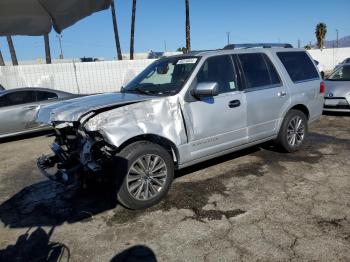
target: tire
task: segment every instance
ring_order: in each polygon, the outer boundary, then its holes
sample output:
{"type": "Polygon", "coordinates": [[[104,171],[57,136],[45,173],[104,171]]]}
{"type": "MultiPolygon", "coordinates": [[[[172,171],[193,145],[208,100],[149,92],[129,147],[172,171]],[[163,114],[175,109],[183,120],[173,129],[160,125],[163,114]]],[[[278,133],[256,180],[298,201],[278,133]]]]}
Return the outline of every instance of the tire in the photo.
{"type": "Polygon", "coordinates": [[[174,163],[172,158],[168,152],[162,147],[156,144],[146,141],[139,141],[131,144],[124,148],[116,157],[117,170],[116,185],[116,196],[119,203],[130,209],[144,209],[152,206],[158,203],[164,198],[168,191],[173,180],[174,174],[174,163]]]}
{"type": "Polygon", "coordinates": [[[291,109],[286,115],[282,123],[276,142],[284,151],[289,152],[294,152],[300,149],[304,142],[308,129],[308,125],[307,118],[304,113],[298,110],[291,109]],[[299,122],[301,121],[300,125],[298,128],[299,122]]]}

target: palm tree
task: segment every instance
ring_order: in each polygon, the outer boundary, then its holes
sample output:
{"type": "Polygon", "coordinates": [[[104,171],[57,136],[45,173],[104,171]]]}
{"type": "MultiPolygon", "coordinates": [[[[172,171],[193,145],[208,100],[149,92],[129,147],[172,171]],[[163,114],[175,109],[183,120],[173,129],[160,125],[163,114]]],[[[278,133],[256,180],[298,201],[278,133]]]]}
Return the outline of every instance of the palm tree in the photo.
{"type": "Polygon", "coordinates": [[[2,54],[1,49],[0,51],[0,66],[5,66],[4,60],[2,54]]]}
{"type": "Polygon", "coordinates": [[[115,8],[114,0],[112,0],[111,3],[111,9],[113,24],[115,39],[116,46],[117,52],[118,60],[122,60],[122,56],[120,44],[118,29],[117,24],[115,8]]]}
{"type": "Polygon", "coordinates": [[[12,62],[12,63],[14,66],[18,65],[18,62],[15,50],[11,36],[8,35],[7,38],[7,40],[11,56],[12,62]]]}
{"type": "Polygon", "coordinates": [[[191,46],[190,29],[190,25],[189,8],[189,0],[185,0],[186,10],[186,23],[185,27],[186,33],[186,51],[189,52],[191,51],[191,46]]]}
{"type": "Polygon", "coordinates": [[[46,34],[44,34],[45,51],[46,63],[47,64],[51,64],[51,54],[50,50],[49,37],[47,32],[46,34]]]}
{"type": "Polygon", "coordinates": [[[319,49],[323,49],[324,45],[325,37],[327,32],[327,28],[326,24],[321,22],[317,24],[315,32],[317,41],[317,45],[319,49]]]}
{"type": "Polygon", "coordinates": [[[135,22],[136,6],[136,0],[133,0],[132,7],[132,13],[131,28],[130,45],[130,60],[133,60],[134,58],[134,38],[135,22]]]}

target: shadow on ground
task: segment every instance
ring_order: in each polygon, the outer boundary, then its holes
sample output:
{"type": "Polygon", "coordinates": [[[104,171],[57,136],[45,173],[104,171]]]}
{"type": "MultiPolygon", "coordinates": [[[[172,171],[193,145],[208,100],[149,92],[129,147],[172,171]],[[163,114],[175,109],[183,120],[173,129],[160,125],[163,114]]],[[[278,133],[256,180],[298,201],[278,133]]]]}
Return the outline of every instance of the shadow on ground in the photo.
{"type": "Polygon", "coordinates": [[[114,262],[157,262],[156,256],[153,251],[149,247],[141,245],[137,245],[127,249],[116,255],[109,261],[114,262]]]}
{"type": "Polygon", "coordinates": [[[70,251],[68,247],[63,244],[49,241],[55,227],[50,228],[49,233],[44,232],[46,231],[40,227],[30,233],[30,229],[23,235],[19,236],[15,244],[7,246],[6,248],[0,251],[0,261],[4,261],[9,262],[14,261],[18,262],[37,261],[48,261],[52,262],[59,261],[70,261],[70,251]]]}

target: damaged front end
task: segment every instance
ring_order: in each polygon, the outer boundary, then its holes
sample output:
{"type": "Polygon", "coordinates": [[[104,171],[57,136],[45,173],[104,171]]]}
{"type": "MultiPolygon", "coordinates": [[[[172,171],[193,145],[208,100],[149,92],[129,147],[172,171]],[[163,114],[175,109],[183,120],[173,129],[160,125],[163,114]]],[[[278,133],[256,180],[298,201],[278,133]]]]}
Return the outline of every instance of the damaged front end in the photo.
{"type": "Polygon", "coordinates": [[[43,156],[38,159],[37,165],[42,174],[54,181],[62,183],[67,185],[85,181],[91,177],[101,177],[105,170],[103,169],[107,166],[106,162],[110,161],[116,150],[113,146],[107,145],[101,136],[96,132],[90,132],[88,133],[80,127],[79,122],[66,123],[52,123],[55,131],[55,141],[51,146],[52,154],[43,156]]]}

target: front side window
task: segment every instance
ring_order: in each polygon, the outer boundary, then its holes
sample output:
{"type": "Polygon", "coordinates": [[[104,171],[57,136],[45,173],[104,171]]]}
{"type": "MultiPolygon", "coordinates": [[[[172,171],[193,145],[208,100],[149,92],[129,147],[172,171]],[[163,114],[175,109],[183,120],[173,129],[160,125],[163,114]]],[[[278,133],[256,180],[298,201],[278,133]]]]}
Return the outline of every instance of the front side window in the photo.
{"type": "Polygon", "coordinates": [[[8,94],[3,96],[7,101],[7,105],[9,106],[22,104],[31,103],[35,102],[36,100],[35,92],[33,91],[19,91],[17,92],[10,93],[8,94]]]}
{"type": "Polygon", "coordinates": [[[265,54],[261,53],[249,53],[247,54],[239,54],[238,57],[240,61],[245,78],[246,82],[246,86],[248,89],[253,88],[257,88],[267,86],[274,86],[281,85],[281,81],[279,76],[274,66],[270,60],[265,54]]]}
{"type": "Polygon", "coordinates": [[[153,63],[137,76],[128,84],[122,89],[122,92],[131,92],[147,94],[152,95],[162,95],[175,94],[180,91],[195,67],[200,58],[196,57],[183,56],[181,57],[171,57],[160,59],[153,63]]]}
{"type": "Polygon", "coordinates": [[[331,74],[327,80],[334,81],[350,81],[350,65],[347,65],[339,67],[336,71],[331,74]]]}
{"type": "Polygon", "coordinates": [[[227,55],[223,55],[221,56],[217,56],[208,58],[204,63],[202,67],[197,76],[197,83],[206,82],[214,82],[218,83],[219,87],[219,93],[225,93],[234,91],[238,88],[236,83],[234,70],[232,62],[231,57],[227,55]]]}
{"type": "Polygon", "coordinates": [[[301,51],[295,52],[278,52],[277,55],[286,69],[292,81],[295,82],[308,81],[312,80],[319,79],[319,76],[314,64],[306,53],[301,51]]]}

